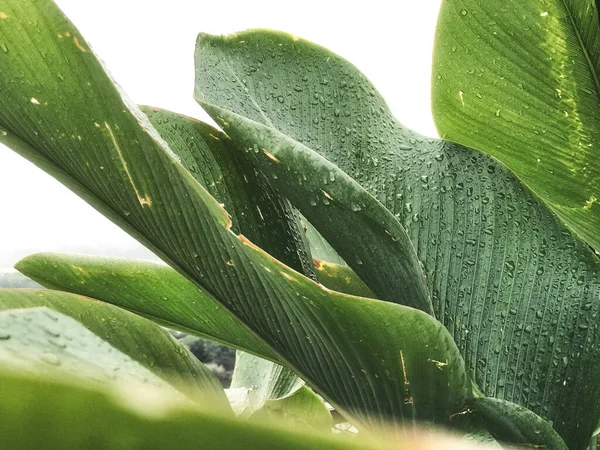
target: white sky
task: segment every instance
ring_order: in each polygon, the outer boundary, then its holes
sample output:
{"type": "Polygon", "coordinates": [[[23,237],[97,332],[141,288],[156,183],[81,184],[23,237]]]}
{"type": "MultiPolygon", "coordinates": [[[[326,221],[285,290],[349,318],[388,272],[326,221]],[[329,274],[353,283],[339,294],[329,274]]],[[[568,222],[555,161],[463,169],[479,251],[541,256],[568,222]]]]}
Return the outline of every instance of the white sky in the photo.
{"type": "MultiPolygon", "coordinates": [[[[55,0],[75,24],[131,98],[138,103],[161,107],[200,118],[206,117],[193,99],[193,56],[196,34],[201,31],[216,34],[228,33],[251,28],[271,28],[289,32],[320,44],[348,59],[367,75],[383,95],[402,123],[426,135],[436,136],[430,110],[430,89],[431,57],[436,17],[441,0],[398,1],[374,0],[360,2],[309,0],[289,2],[269,0],[194,1],[190,0],[105,0],[98,2],[75,0],[55,0]]],[[[52,178],[0,144],[0,269],[9,267],[26,255],[41,251],[67,251],[118,256],[132,255],[145,259],[154,257],[139,244],[52,178]]]]}

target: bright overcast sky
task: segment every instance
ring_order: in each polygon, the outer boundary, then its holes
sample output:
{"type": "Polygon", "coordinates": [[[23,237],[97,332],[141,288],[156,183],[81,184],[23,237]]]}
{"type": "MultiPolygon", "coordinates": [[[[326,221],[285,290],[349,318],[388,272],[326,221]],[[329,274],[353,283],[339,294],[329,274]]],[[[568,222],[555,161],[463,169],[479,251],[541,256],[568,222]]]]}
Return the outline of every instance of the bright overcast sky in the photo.
{"type": "MultiPolygon", "coordinates": [[[[294,2],[259,0],[202,1],[180,0],[159,1],[149,0],[105,0],[98,2],[75,0],[56,0],[105,63],[115,78],[135,102],[169,109],[200,118],[206,117],[193,99],[193,54],[196,34],[201,31],[216,34],[229,33],[250,28],[271,28],[286,31],[325,46],[349,60],[367,75],[383,95],[400,121],[419,132],[432,136],[436,135],[430,111],[430,71],[434,30],[440,0],[401,1],[375,0],[360,2],[313,0],[294,2]]],[[[67,251],[119,256],[131,255],[143,258],[153,257],[135,241],[56,181],[0,144],[0,269],[11,266],[27,254],[42,251],[67,251]]]]}

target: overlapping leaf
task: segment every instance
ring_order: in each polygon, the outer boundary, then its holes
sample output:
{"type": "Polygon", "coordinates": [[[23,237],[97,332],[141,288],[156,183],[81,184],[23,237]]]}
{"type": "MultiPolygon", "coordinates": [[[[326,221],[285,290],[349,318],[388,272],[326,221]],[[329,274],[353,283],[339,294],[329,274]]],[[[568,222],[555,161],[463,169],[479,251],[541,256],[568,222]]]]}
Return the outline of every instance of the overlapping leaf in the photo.
{"type": "Polygon", "coordinates": [[[442,136],[454,141],[480,149],[504,162],[511,169],[578,234],[596,249],[600,248],[600,165],[598,161],[596,147],[600,141],[600,26],[596,4],[590,0],[512,0],[500,2],[472,0],[442,2],[436,34],[433,75],[433,101],[435,122],[442,136]]]}
{"type": "Polygon", "coordinates": [[[176,328],[236,348],[242,349],[272,360],[278,359],[272,349],[236,320],[215,300],[181,275],[169,267],[155,263],[125,259],[50,253],[31,255],[18,262],[15,267],[24,274],[48,288],[69,292],[93,298],[122,307],[166,326],[176,328]]]}
{"type": "Polygon", "coordinates": [[[76,295],[59,292],[29,289],[0,289],[0,311],[15,309],[46,307],[77,320],[92,333],[161,378],[167,381],[193,398],[199,395],[203,401],[211,394],[211,403],[226,405],[227,401],[219,383],[208,369],[202,364],[182,345],[165,330],[153,323],[114,306],[76,295]]]}
{"type": "Polygon", "coordinates": [[[377,197],[404,224],[424,266],[436,316],[446,325],[464,356],[471,374],[487,396],[505,399],[525,406],[552,422],[571,448],[585,446],[600,415],[597,398],[600,391],[597,317],[600,309],[599,265],[594,255],[513,175],[495,160],[469,148],[421,136],[399,124],[368,80],[349,63],[323,48],[281,33],[253,31],[225,37],[200,35],[196,55],[196,96],[199,101],[214,104],[274,128],[324,156],[377,197]]]}
{"type": "Polygon", "coordinates": [[[8,4],[0,37],[9,49],[0,72],[0,124],[4,131],[0,139],[44,168],[149,247],[212,296],[272,348],[289,365],[330,402],[358,422],[378,426],[389,420],[420,419],[442,423],[471,396],[471,386],[458,350],[444,327],[425,313],[393,304],[330,292],[282,264],[230,230],[231,222],[225,210],[192,177],[142,114],[113,85],[78,32],[48,0],[35,0],[8,4]]]}
{"type": "Polygon", "coordinates": [[[534,447],[561,450],[566,450],[567,447],[561,438],[548,422],[522,406],[503,400],[484,397],[471,399],[465,411],[454,417],[458,420],[469,420],[492,433],[498,441],[534,447]]]}
{"type": "Polygon", "coordinates": [[[99,384],[117,381],[123,383],[146,384],[162,390],[164,396],[173,396],[183,398],[174,388],[146,368],[95,335],[73,319],[44,307],[38,308],[10,310],[0,312],[0,366],[7,367],[14,371],[39,375],[53,375],[58,372],[67,376],[78,377],[99,384]]]}
{"type": "Polygon", "coordinates": [[[380,299],[407,305],[433,314],[432,306],[423,279],[422,270],[414,249],[406,232],[395,217],[372,196],[353,180],[324,158],[275,130],[213,105],[203,104],[204,109],[217,121],[236,143],[238,151],[247,153],[259,170],[269,175],[278,191],[290,199],[299,210],[319,231],[380,299]]]}
{"type": "Polygon", "coordinates": [[[362,297],[372,298],[376,298],[375,294],[363,282],[348,266],[336,264],[328,261],[314,260],[315,273],[319,282],[328,288],[332,290],[362,297]]]}

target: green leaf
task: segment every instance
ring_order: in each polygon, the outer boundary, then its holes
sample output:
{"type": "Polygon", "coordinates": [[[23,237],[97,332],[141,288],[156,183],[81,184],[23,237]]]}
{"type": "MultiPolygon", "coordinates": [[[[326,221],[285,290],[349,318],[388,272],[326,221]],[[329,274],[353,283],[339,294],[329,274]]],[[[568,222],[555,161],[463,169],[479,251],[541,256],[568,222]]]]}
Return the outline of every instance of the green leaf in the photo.
{"type": "Polygon", "coordinates": [[[340,265],[347,265],[345,261],[340,256],[312,225],[304,218],[302,218],[302,223],[306,233],[306,237],[309,242],[311,253],[313,258],[330,262],[340,265]]]}
{"type": "Polygon", "coordinates": [[[569,227],[596,249],[600,248],[600,189],[600,165],[595,147],[600,140],[600,107],[598,101],[600,93],[600,27],[595,2],[588,0],[553,0],[542,3],[533,0],[500,2],[482,2],[475,0],[460,0],[442,3],[436,35],[433,74],[433,101],[435,121],[442,137],[480,149],[502,161],[549,206],[554,210],[569,227]]]}
{"type": "MultiPolygon", "coordinates": [[[[182,163],[208,191],[215,199],[224,204],[230,214],[232,222],[231,230],[245,236],[280,261],[308,276],[314,277],[308,243],[303,237],[300,218],[287,200],[279,196],[270,188],[263,175],[246,163],[243,154],[235,151],[235,145],[221,132],[203,123],[166,111],[145,109],[146,113],[161,135],[181,158],[182,163]]],[[[209,304],[211,299],[200,292],[192,297],[203,297],[202,302],[186,302],[195,310],[204,306],[209,314],[204,321],[211,324],[215,321],[210,317],[213,311],[217,311],[217,320],[227,325],[227,336],[233,334],[242,325],[226,321],[227,310],[209,304]]],[[[291,370],[285,369],[287,377],[291,383],[304,384],[291,370]]],[[[245,346],[255,341],[241,336],[245,346]]],[[[164,313],[172,318],[173,312],[170,308],[164,313]]],[[[275,367],[275,363],[263,361],[265,365],[275,367]]],[[[261,360],[254,356],[247,356],[251,360],[261,360]]],[[[191,290],[197,290],[191,285],[191,290]]]]}
{"type": "Polygon", "coordinates": [[[290,369],[247,353],[238,352],[236,356],[236,363],[230,388],[238,393],[243,391],[244,399],[239,408],[233,410],[237,415],[250,416],[263,407],[266,401],[282,399],[295,393],[305,384],[290,369]]]}
{"type": "Polygon", "coordinates": [[[340,265],[326,261],[318,260],[314,260],[315,271],[318,281],[326,287],[332,290],[362,297],[372,298],[376,298],[375,294],[363,282],[348,266],[340,265]]]}
{"type": "Polygon", "coordinates": [[[422,269],[407,233],[393,215],[357,183],[324,158],[272,128],[265,126],[213,105],[201,103],[203,107],[223,128],[236,144],[234,148],[247,154],[259,170],[271,177],[271,182],[281,194],[288,198],[335,249],[379,298],[419,309],[432,314],[432,307],[423,278],[422,269]]]}
{"type": "Polygon", "coordinates": [[[181,163],[210,194],[226,208],[231,220],[231,230],[237,234],[241,234],[282,262],[305,275],[314,277],[308,245],[301,231],[302,226],[298,215],[287,200],[275,193],[262,174],[253,169],[227,136],[220,131],[200,121],[165,110],[143,107],[142,109],[161,136],[180,159],[181,163]]]}
{"type": "Polygon", "coordinates": [[[231,230],[231,221],[226,211],[187,171],[139,110],[118,91],[75,28],[53,4],[46,0],[11,3],[0,36],[9,49],[0,76],[0,123],[6,134],[0,140],[50,172],[218,301],[274,350],[281,360],[354,423],[378,429],[389,421],[406,419],[444,422],[471,397],[471,385],[458,350],[445,328],[431,316],[408,307],[326,291],[321,286],[285,266],[231,230]],[[16,84],[12,81],[23,73],[24,66],[28,68],[22,82],[16,84]]]}
{"type": "Polygon", "coordinates": [[[324,402],[313,392],[308,387],[304,386],[291,395],[280,399],[266,401],[264,406],[253,415],[253,418],[261,420],[275,418],[289,422],[302,427],[312,427],[320,429],[331,429],[333,423],[332,416],[324,402]]]}
{"type": "Polygon", "coordinates": [[[494,437],[502,442],[532,446],[536,448],[560,449],[564,450],[568,448],[560,437],[549,423],[524,407],[503,400],[490,398],[474,398],[469,403],[465,411],[454,417],[458,420],[463,420],[465,415],[468,420],[473,421],[491,432],[494,437]]]}
{"type": "Polygon", "coordinates": [[[69,292],[94,298],[129,310],[165,326],[198,335],[223,344],[248,351],[267,358],[277,360],[277,355],[215,300],[170,267],[149,262],[124,259],[64,254],[42,253],[28,256],[14,265],[19,271],[47,288],[69,292]]]}
{"type": "Polygon", "coordinates": [[[272,127],[319,153],[360,183],[398,218],[407,230],[424,265],[436,317],[446,325],[464,357],[471,376],[488,397],[498,397],[524,406],[551,422],[570,448],[583,448],[600,418],[600,371],[599,331],[596,318],[600,311],[599,263],[594,255],[557,220],[552,212],[501,164],[475,150],[418,135],[399,124],[370,82],[352,64],[316,45],[278,32],[250,31],[224,37],[200,35],[196,53],[196,97],[272,127]]]}
{"type": "Polygon", "coordinates": [[[226,392],[236,415],[262,420],[272,418],[286,421],[297,426],[310,426],[320,428],[330,429],[333,424],[332,417],[325,403],[305,385],[290,369],[247,353],[238,352],[230,389],[226,392]]]}
{"type": "MultiPolygon", "coordinates": [[[[86,385],[68,379],[29,377],[0,371],[0,447],[8,449],[27,449],[42,448],[50,450],[100,448],[108,450],[161,450],[168,448],[187,450],[273,449],[308,450],[314,448],[336,450],[382,450],[392,448],[388,444],[348,438],[308,429],[297,430],[279,425],[239,420],[213,409],[198,409],[133,385],[126,389],[95,390],[86,385]]],[[[454,442],[441,437],[430,443],[431,448],[454,442]]],[[[408,443],[403,448],[423,448],[418,442],[408,443]]]]}
{"type": "Polygon", "coordinates": [[[165,395],[174,396],[181,395],[163,380],[135,361],[98,337],[73,319],[44,307],[39,308],[0,311],[0,366],[24,373],[47,375],[59,372],[101,384],[114,381],[143,384],[147,384],[164,390],[165,395]]]}
{"type": "Polygon", "coordinates": [[[25,289],[0,289],[0,311],[22,308],[46,307],[78,321],[91,332],[159,377],[165,380],[193,398],[200,394],[200,401],[206,400],[207,395],[212,395],[211,401],[215,404],[227,405],[222,387],[210,371],[201,363],[182,345],[165,330],[149,321],[116,307],[77,295],[43,290],[25,289]]]}

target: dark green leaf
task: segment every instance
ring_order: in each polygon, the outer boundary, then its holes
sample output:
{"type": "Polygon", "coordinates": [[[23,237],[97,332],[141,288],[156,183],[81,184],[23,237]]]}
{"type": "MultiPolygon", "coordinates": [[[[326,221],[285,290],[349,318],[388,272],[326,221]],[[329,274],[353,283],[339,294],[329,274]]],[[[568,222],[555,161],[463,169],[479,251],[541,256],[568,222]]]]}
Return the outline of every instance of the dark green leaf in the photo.
{"type": "Polygon", "coordinates": [[[475,398],[470,401],[465,411],[454,417],[457,421],[467,419],[479,424],[493,434],[498,441],[514,444],[518,444],[540,448],[567,450],[565,443],[549,423],[524,407],[503,400],[483,397],[485,398],[475,398]]]}
{"type": "Polygon", "coordinates": [[[357,183],[324,158],[272,128],[265,126],[213,105],[202,103],[203,108],[217,121],[237,144],[234,148],[246,153],[263,173],[270,175],[272,183],[282,195],[286,196],[337,251],[379,298],[419,309],[432,314],[432,307],[423,278],[422,268],[407,234],[395,217],[357,183]]]}

